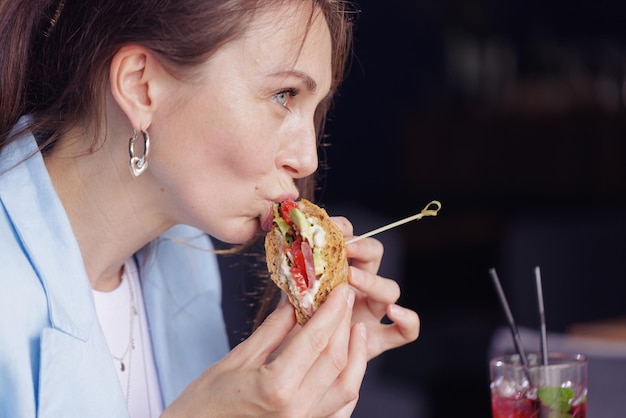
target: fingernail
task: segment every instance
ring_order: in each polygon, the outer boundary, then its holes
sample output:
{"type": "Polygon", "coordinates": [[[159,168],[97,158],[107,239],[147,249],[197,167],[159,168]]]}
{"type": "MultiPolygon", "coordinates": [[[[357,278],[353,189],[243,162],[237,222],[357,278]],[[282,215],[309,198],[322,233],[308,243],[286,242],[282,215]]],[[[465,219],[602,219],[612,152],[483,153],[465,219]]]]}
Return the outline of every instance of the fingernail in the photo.
{"type": "Polygon", "coordinates": [[[350,267],[350,282],[351,282],[355,284],[360,284],[362,281],[362,276],[361,276],[359,271],[356,271],[358,270],[351,266],[350,267]]]}
{"type": "Polygon", "coordinates": [[[359,328],[359,334],[363,340],[367,340],[367,331],[366,327],[364,323],[360,323],[358,324],[359,328]]]}
{"type": "Polygon", "coordinates": [[[397,317],[401,317],[405,316],[406,313],[403,308],[402,308],[397,305],[390,305],[390,312],[392,316],[397,317]]]}
{"type": "Polygon", "coordinates": [[[355,293],[354,292],[350,287],[346,286],[345,287],[343,291],[344,296],[349,307],[352,308],[354,304],[355,297],[355,293]]]}
{"type": "Polygon", "coordinates": [[[289,303],[289,301],[286,293],[285,292],[281,292],[281,296],[278,305],[281,306],[285,304],[289,303]]]}

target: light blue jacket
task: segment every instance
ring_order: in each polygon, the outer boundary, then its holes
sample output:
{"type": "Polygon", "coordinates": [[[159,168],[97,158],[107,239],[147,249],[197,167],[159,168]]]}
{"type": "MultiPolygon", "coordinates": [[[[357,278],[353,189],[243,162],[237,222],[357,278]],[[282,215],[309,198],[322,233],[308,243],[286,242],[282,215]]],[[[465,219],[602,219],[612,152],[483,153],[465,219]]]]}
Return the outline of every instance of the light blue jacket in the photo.
{"type": "MultiPolygon", "coordinates": [[[[96,316],[92,293],[76,240],[63,207],[56,194],[32,135],[27,135],[4,149],[0,156],[0,418],[45,418],[128,417],[126,405],[107,346],[96,316]]],[[[165,406],[170,404],[188,383],[214,362],[226,354],[229,348],[221,307],[221,284],[216,256],[166,239],[160,240],[136,253],[156,363],[165,406]]],[[[178,226],[168,231],[168,235],[204,248],[212,248],[207,235],[190,227],[178,226]]]]}

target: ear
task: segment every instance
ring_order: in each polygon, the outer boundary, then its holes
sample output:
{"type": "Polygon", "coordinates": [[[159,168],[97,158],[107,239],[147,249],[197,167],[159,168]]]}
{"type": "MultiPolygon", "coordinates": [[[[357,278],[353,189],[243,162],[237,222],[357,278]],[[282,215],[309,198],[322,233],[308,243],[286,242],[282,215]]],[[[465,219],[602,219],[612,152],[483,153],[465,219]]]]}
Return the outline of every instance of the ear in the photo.
{"type": "Polygon", "coordinates": [[[138,45],[126,45],[115,54],[110,65],[110,84],[111,92],[118,105],[126,115],[133,128],[138,130],[146,129],[150,126],[155,109],[155,96],[159,90],[160,78],[164,76],[164,71],[156,57],[147,49],[138,45]]]}

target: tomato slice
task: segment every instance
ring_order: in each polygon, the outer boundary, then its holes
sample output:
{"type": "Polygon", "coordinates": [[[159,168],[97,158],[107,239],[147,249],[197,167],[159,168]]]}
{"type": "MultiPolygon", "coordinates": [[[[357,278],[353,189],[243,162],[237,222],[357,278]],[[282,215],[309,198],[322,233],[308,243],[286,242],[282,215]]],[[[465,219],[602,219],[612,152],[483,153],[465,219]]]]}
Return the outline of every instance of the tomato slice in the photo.
{"type": "Polygon", "coordinates": [[[297,203],[292,201],[285,201],[280,204],[279,210],[281,215],[283,219],[288,225],[292,225],[294,223],[293,222],[289,215],[290,215],[291,210],[292,210],[297,207],[297,203]]]}
{"type": "Polygon", "coordinates": [[[296,240],[292,243],[289,249],[293,263],[293,264],[290,270],[293,279],[301,290],[305,290],[308,288],[307,271],[305,256],[302,250],[302,239],[299,235],[296,240]]]}
{"type": "Polygon", "coordinates": [[[302,246],[302,240],[299,236],[292,244],[290,248],[291,256],[292,254],[293,265],[301,271],[303,275],[306,275],[306,267],[304,255],[302,251],[301,244],[302,246]]]}
{"type": "MultiPolygon", "coordinates": [[[[288,251],[291,255],[292,265],[290,269],[291,276],[300,291],[306,291],[309,287],[309,281],[307,278],[307,263],[305,259],[305,255],[302,250],[302,237],[294,230],[295,239],[289,246],[288,251]]],[[[293,222],[290,216],[291,211],[299,205],[295,202],[291,201],[285,201],[280,204],[279,209],[280,215],[288,225],[293,225],[293,222]]]]}
{"type": "Polygon", "coordinates": [[[307,279],[309,289],[313,288],[315,283],[316,277],[315,271],[314,260],[312,250],[308,243],[306,241],[302,241],[301,246],[301,251],[306,273],[305,275],[307,279]]]}
{"type": "Polygon", "coordinates": [[[290,270],[291,276],[297,286],[301,292],[307,290],[308,286],[307,281],[304,277],[301,272],[298,268],[294,266],[290,270]]]}

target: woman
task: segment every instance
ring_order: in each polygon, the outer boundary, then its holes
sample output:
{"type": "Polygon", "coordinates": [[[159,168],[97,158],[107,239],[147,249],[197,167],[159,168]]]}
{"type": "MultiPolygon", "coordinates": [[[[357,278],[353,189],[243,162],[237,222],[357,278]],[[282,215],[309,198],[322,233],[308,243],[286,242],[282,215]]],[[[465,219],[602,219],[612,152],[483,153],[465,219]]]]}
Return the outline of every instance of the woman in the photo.
{"type": "MultiPolygon", "coordinates": [[[[296,183],[304,185],[317,168],[316,145],[324,114],[340,79],[351,35],[346,6],[337,0],[175,0],[59,0],[34,3],[19,0],[0,2],[0,104],[0,243],[0,284],[4,290],[0,298],[0,417],[58,417],[349,416],[356,402],[367,359],[418,338],[418,315],[395,304],[400,292],[395,282],[376,276],[383,247],[371,238],[350,246],[351,286],[339,286],[304,328],[297,326],[291,307],[278,307],[249,338],[229,353],[220,306],[219,272],[206,233],[228,243],[244,243],[271,226],[272,202],[300,197],[296,183]],[[386,314],[395,324],[379,323],[386,314]]],[[[343,218],[335,219],[347,236],[353,235],[351,225],[343,218]]]]}

